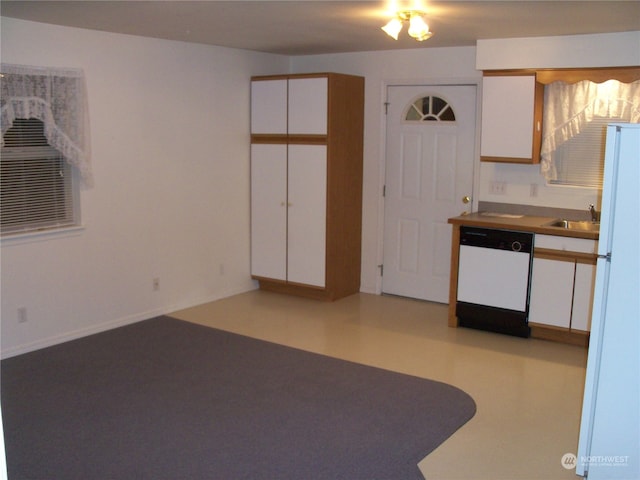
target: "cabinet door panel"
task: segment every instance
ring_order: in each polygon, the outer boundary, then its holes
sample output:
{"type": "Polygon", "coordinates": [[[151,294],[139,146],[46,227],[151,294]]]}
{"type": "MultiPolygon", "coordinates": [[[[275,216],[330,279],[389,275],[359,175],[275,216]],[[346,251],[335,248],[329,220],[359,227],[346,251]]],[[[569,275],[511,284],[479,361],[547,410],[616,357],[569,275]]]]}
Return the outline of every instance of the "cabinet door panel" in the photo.
{"type": "Polygon", "coordinates": [[[287,199],[287,145],[256,144],[251,147],[251,275],[281,280],[286,280],[286,247],[287,213],[286,203],[287,199]]]}
{"type": "Polygon", "coordinates": [[[481,155],[489,157],[501,157],[530,159],[532,155],[535,88],[535,76],[489,76],[483,78],[481,145],[481,155]]]}
{"type": "Polygon", "coordinates": [[[310,134],[327,135],[328,85],[328,79],[326,78],[313,78],[289,79],[289,86],[288,123],[288,134],[310,134]]]}
{"type": "Polygon", "coordinates": [[[590,327],[595,279],[596,265],[577,263],[576,268],[573,307],[571,325],[572,329],[584,331],[590,331],[590,327]]]}
{"type": "Polygon", "coordinates": [[[300,145],[289,145],[288,186],[289,201],[288,218],[288,281],[292,282],[324,287],[325,283],[326,242],[327,151],[326,146],[300,145]]]}
{"type": "Polygon", "coordinates": [[[534,258],[532,269],[532,288],[531,288],[529,321],[539,324],[569,328],[570,326],[575,266],[574,262],[534,258]]]}
{"type": "Polygon", "coordinates": [[[253,81],[251,84],[251,133],[256,134],[287,134],[287,82],[284,78],[280,80],[265,80],[253,81]]]}

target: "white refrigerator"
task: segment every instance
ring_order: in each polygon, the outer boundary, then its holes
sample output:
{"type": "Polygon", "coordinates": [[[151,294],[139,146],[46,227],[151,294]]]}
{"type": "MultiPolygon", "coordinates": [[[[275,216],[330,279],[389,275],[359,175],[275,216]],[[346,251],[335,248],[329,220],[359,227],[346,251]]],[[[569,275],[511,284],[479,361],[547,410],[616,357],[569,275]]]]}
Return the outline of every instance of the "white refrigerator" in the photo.
{"type": "Polygon", "coordinates": [[[640,124],[612,124],[607,127],[604,178],[600,232],[591,330],[576,467],[576,473],[591,480],[640,479],[640,297],[640,124]]]}

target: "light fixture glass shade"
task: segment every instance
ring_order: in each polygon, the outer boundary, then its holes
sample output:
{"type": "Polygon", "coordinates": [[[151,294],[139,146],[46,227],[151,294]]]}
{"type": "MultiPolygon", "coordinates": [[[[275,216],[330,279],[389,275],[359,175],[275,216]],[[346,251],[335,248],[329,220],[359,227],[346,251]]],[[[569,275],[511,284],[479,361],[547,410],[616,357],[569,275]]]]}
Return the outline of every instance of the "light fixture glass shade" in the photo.
{"type": "Polygon", "coordinates": [[[419,41],[424,41],[432,36],[428,26],[420,15],[412,14],[410,18],[410,24],[408,32],[409,35],[419,41]]]}
{"type": "Polygon", "coordinates": [[[385,26],[381,27],[383,31],[396,40],[397,40],[399,34],[402,29],[402,22],[398,18],[394,18],[388,22],[385,26]]]}

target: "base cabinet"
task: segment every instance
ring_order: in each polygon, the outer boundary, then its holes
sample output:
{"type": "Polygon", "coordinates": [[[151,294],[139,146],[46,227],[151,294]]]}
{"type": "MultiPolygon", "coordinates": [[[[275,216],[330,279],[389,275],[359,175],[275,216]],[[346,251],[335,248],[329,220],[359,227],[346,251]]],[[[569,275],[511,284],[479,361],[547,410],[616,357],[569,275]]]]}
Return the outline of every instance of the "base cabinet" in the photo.
{"type": "Polygon", "coordinates": [[[532,282],[530,296],[529,322],[544,325],[549,325],[559,327],[570,328],[573,297],[575,262],[554,260],[534,257],[532,269],[532,282]]]}
{"type": "Polygon", "coordinates": [[[537,235],[532,268],[529,322],[536,325],[558,327],[574,332],[589,333],[595,280],[596,260],[596,245],[594,241],[564,238],[559,240],[553,237],[537,235]]]}
{"type": "Polygon", "coordinates": [[[364,78],[330,73],[257,77],[252,78],[251,195],[251,273],[263,289],[327,300],[333,300],[358,292],[360,288],[364,90],[364,78]]]}

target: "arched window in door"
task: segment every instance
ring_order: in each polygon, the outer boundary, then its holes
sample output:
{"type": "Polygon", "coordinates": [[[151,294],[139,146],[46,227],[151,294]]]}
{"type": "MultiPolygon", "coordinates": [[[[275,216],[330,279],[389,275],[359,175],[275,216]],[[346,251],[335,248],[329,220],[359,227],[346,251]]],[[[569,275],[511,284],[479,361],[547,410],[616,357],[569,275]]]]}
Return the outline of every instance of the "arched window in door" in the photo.
{"type": "Polygon", "coordinates": [[[449,103],[445,100],[436,96],[428,95],[418,99],[408,106],[405,116],[405,120],[411,122],[433,121],[442,122],[453,122],[456,120],[454,111],[449,103]]]}

